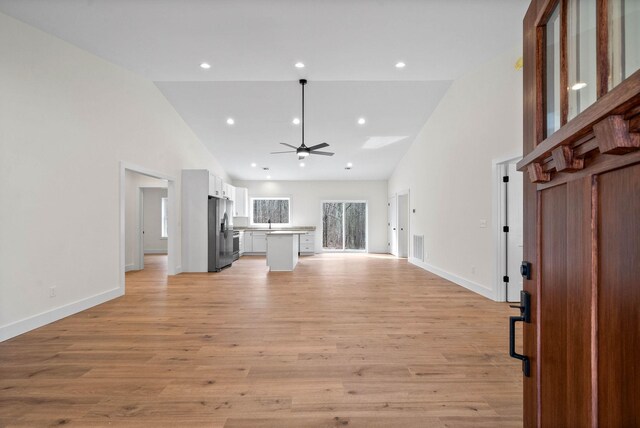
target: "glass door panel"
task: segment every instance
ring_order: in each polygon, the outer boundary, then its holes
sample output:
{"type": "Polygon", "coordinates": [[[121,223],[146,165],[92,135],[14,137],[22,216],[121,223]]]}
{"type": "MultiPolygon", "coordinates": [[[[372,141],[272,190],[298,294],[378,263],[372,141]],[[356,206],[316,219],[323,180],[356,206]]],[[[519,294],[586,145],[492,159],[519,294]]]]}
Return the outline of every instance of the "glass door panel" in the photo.
{"type": "Polygon", "coordinates": [[[568,120],[572,119],[596,101],[597,97],[596,46],[597,42],[596,11],[597,0],[569,0],[568,7],[568,95],[568,120]]]}
{"type": "Polygon", "coordinates": [[[609,0],[609,64],[610,68],[609,73],[609,87],[613,88],[640,68],[640,0],[609,0]]]}
{"type": "Polygon", "coordinates": [[[546,134],[547,138],[560,128],[561,124],[560,91],[560,18],[559,7],[557,5],[546,26],[545,39],[546,48],[545,81],[546,85],[545,92],[546,116],[546,134]]]}
{"type": "Polygon", "coordinates": [[[343,203],[339,202],[324,202],[322,208],[323,216],[322,220],[323,226],[323,249],[334,250],[340,249],[341,251],[344,247],[343,242],[343,203]]]}
{"type": "Polygon", "coordinates": [[[350,202],[344,203],[345,243],[345,249],[352,250],[366,250],[366,203],[350,202]]]}

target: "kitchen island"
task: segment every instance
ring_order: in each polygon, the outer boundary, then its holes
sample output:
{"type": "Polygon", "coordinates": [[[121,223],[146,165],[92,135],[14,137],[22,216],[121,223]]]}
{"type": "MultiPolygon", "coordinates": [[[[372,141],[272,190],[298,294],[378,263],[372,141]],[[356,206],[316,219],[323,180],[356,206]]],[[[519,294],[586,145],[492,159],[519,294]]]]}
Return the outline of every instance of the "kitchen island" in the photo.
{"type": "Polygon", "coordinates": [[[270,271],[293,271],[298,262],[299,242],[299,235],[303,235],[307,231],[293,230],[280,230],[276,231],[266,232],[267,242],[266,261],[270,271]]]}

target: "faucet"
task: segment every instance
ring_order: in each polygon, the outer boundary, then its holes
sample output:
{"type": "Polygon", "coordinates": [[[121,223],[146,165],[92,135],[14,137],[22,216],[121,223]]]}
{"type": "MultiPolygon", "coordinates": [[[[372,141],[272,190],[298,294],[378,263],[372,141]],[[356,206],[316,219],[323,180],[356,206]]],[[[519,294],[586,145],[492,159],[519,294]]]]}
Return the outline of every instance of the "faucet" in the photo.
{"type": "Polygon", "coordinates": [[[268,219],[269,229],[271,230],[272,229],[271,220],[272,219],[268,219]]]}

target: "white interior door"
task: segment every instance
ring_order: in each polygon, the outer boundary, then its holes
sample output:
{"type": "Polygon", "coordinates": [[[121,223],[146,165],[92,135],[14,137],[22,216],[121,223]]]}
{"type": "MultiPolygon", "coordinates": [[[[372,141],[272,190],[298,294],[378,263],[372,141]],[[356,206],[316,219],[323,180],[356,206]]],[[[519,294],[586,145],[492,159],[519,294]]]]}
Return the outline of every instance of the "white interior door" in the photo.
{"type": "Polygon", "coordinates": [[[506,253],[507,261],[507,273],[509,277],[509,284],[507,288],[507,301],[513,302],[520,300],[520,292],[523,288],[523,279],[520,273],[520,267],[523,257],[523,174],[517,171],[515,162],[507,165],[509,180],[507,187],[507,224],[509,228],[507,235],[507,249],[506,253]]]}
{"type": "Polygon", "coordinates": [[[408,255],[409,246],[408,245],[408,226],[409,194],[404,194],[402,195],[398,195],[398,219],[397,223],[398,241],[398,257],[406,258],[408,255]]]}
{"type": "Polygon", "coordinates": [[[388,232],[389,252],[394,255],[398,256],[397,247],[397,206],[396,195],[388,199],[388,232]]]}

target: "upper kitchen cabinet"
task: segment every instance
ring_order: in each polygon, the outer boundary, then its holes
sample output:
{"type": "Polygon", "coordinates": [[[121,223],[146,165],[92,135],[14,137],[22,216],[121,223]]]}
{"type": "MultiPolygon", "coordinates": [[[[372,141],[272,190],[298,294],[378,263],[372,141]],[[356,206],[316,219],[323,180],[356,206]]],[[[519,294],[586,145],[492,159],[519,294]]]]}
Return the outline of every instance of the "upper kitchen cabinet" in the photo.
{"type": "Polygon", "coordinates": [[[248,188],[235,187],[234,212],[234,216],[239,217],[249,217],[249,207],[248,188]]]}
{"type": "Polygon", "coordinates": [[[233,200],[233,186],[228,183],[223,182],[222,187],[222,197],[231,200],[233,200]]]}
{"type": "Polygon", "coordinates": [[[211,173],[209,173],[209,195],[214,197],[223,198],[223,180],[211,173]]]}

